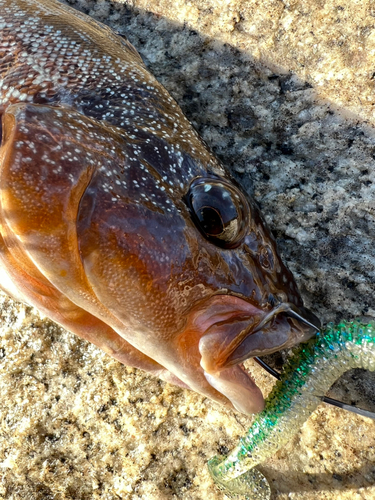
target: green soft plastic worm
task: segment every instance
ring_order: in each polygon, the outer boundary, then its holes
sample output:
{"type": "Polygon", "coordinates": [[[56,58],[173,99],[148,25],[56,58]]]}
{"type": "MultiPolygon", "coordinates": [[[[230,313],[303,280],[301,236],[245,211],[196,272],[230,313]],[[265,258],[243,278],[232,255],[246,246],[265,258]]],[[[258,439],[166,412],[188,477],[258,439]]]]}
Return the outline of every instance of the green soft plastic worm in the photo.
{"type": "Polygon", "coordinates": [[[321,402],[322,396],[343,373],[352,368],[361,368],[375,372],[375,323],[365,324],[359,321],[343,322],[337,325],[330,324],[315,337],[305,344],[299,346],[287,364],[280,380],[275,385],[266,401],[265,408],[256,418],[245,437],[241,439],[239,444],[226,458],[215,456],[208,463],[210,473],[217,485],[231,498],[245,498],[251,500],[269,500],[271,491],[265,476],[254,467],[269,458],[287,442],[299,429],[321,402]]]}

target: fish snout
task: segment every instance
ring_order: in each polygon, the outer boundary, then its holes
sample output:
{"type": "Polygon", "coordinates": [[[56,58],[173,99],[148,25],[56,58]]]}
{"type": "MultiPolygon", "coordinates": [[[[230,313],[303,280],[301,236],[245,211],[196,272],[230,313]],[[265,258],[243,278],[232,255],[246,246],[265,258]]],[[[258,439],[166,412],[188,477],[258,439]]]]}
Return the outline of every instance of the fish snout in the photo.
{"type": "Polygon", "coordinates": [[[201,338],[199,344],[199,349],[201,356],[201,365],[206,372],[212,373],[221,371],[227,367],[236,365],[254,356],[266,355],[282,349],[289,348],[299,343],[304,342],[316,334],[320,327],[320,321],[312,312],[303,306],[299,307],[290,303],[281,303],[267,313],[253,308],[253,312],[246,317],[233,317],[229,320],[212,324],[201,338]]]}
{"type": "Polygon", "coordinates": [[[286,313],[288,317],[297,319],[301,324],[306,326],[306,338],[301,339],[299,342],[303,342],[307,340],[313,336],[319,331],[321,327],[321,323],[317,316],[308,309],[303,306],[298,307],[293,304],[288,304],[288,309],[286,313]]]}
{"type": "Polygon", "coordinates": [[[254,309],[246,316],[232,317],[228,320],[215,323],[211,320],[211,325],[201,337],[199,343],[199,351],[201,355],[200,364],[204,371],[204,375],[209,384],[228,398],[236,409],[244,413],[250,413],[262,410],[263,400],[260,391],[251,377],[241,366],[242,362],[252,357],[271,353],[306,341],[313,336],[320,329],[320,322],[314,314],[303,306],[299,307],[290,303],[281,303],[268,312],[254,309]]]}

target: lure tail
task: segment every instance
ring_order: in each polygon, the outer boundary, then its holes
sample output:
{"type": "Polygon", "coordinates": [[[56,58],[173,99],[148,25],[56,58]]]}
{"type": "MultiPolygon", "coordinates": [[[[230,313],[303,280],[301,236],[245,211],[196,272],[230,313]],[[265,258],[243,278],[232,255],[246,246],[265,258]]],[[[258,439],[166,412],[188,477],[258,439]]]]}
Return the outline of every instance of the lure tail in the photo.
{"type": "Polygon", "coordinates": [[[226,458],[214,457],[207,463],[210,473],[216,483],[229,497],[236,498],[240,495],[252,500],[268,500],[270,496],[270,488],[264,476],[253,468],[271,456],[284,445],[299,429],[321,402],[322,396],[343,373],[352,368],[361,368],[375,372],[375,323],[365,324],[358,321],[343,322],[338,325],[329,324],[325,329],[307,343],[300,345],[294,353],[282,375],[267,399],[265,408],[256,418],[247,435],[241,439],[239,444],[226,458]]]}

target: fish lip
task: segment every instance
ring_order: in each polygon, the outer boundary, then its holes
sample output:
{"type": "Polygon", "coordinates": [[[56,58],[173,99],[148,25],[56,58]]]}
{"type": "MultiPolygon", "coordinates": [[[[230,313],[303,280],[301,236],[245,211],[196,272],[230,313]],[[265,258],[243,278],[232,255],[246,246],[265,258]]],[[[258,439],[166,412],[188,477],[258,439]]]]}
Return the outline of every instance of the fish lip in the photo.
{"type": "Polygon", "coordinates": [[[228,343],[226,338],[220,343],[220,334],[215,332],[222,327],[225,333],[225,329],[236,328],[235,324],[240,324],[248,320],[245,316],[234,317],[226,321],[212,323],[199,342],[199,349],[201,356],[200,364],[206,373],[218,373],[240,363],[252,357],[271,353],[294,345],[307,340],[316,334],[320,327],[320,321],[312,312],[302,306],[297,307],[294,303],[280,302],[269,313],[259,309],[260,314],[257,322],[248,325],[238,331],[228,343]],[[282,341],[275,341],[274,347],[256,348],[257,339],[260,346],[269,332],[267,330],[273,322],[277,322],[282,315],[281,328],[285,330],[286,336],[282,341]],[[244,347],[250,337],[250,343],[255,340],[255,347],[247,351],[244,347]]]}
{"type": "Polygon", "coordinates": [[[228,295],[222,295],[210,298],[195,310],[187,334],[195,333],[199,336],[198,347],[200,358],[200,364],[207,383],[216,391],[225,397],[237,411],[247,414],[259,412],[264,408],[264,399],[262,393],[249,373],[243,366],[242,362],[253,356],[270,353],[306,340],[315,334],[320,325],[318,319],[302,306],[286,303],[279,303],[270,310],[266,311],[241,298],[228,295]]]}
{"type": "Polygon", "coordinates": [[[285,312],[290,316],[294,317],[300,321],[307,326],[312,328],[316,333],[320,332],[321,327],[321,323],[319,319],[308,309],[302,306],[298,308],[295,304],[291,303],[285,303],[288,307],[285,312]]]}
{"type": "Polygon", "coordinates": [[[305,342],[317,334],[320,330],[320,321],[312,312],[302,306],[300,313],[293,303],[293,308],[286,307],[280,309],[270,318],[268,322],[262,322],[262,327],[256,328],[250,332],[242,342],[238,344],[237,349],[233,350],[229,353],[222,366],[223,369],[240,364],[250,358],[257,356],[265,355],[288,348],[290,348],[297,344],[305,342]],[[300,330],[295,338],[287,338],[284,343],[281,343],[273,348],[267,349],[258,349],[254,348],[250,350],[245,349],[245,353],[240,355],[241,344],[245,344],[247,339],[251,342],[256,336],[265,335],[272,335],[272,330],[264,331],[264,328],[268,326],[272,321],[277,318],[278,314],[283,315],[288,318],[297,319],[300,330]],[[309,319],[304,318],[301,314],[303,310],[309,319]]]}
{"type": "Polygon", "coordinates": [[[258,314],[262,314],[264,311],[259,307],[252,304],[243,298],[232,295],[226,294],[216,294],[200,303],[196,308],[190,319],[191,327],[199,331],[204,335],[212,328],[216,325],[229,323],[241,319],[246,319],[258,314]]]}

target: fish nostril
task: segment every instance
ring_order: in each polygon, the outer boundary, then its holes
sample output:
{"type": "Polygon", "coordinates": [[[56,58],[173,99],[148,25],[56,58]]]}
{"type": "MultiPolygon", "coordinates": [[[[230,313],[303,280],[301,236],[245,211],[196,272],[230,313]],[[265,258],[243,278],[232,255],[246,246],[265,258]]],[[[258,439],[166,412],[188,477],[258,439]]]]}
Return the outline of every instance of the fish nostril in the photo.
{"type": "Polygon", "coordinates": [[[264,246],[260,249],[259,256],[259,261],[263,269],[264,269],[269,272],[272,272],[274,268],[274,261],[275,261],[272,250],[269,246],[264,246]]]}
{"type": "Polygon", "coordinates": [[[268,304],[272,307],[273,307],[279,302],[277,298],[272,294],[269,294],[268,297],[268,304]]]}

